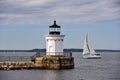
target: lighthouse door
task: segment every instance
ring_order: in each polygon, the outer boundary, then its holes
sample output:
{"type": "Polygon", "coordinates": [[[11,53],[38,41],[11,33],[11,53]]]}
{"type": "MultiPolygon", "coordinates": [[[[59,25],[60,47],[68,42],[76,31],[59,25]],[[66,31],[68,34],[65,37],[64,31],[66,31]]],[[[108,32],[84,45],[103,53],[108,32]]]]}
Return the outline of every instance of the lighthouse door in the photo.
{"type": "Polygon", "coordinates": [[[53,50],[53,46],[49,46],[49,55],[53,55],[53,52],[52,54],[53,50]]]}

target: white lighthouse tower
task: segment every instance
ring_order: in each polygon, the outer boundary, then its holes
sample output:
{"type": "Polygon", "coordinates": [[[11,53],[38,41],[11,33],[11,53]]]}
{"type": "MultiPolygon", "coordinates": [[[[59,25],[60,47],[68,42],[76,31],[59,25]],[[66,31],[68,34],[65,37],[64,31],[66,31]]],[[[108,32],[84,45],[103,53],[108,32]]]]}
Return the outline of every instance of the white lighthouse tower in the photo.
{"type": "Polygon", "coordinates": [[[50,26],[49,27],[49,35],[46,36],[46,55],[57,56],[61,55],[59,56],[63,55],[63,46],[64,36],[66,35],[62,35],[60,34],[61,32],[61,26],[58,26],[56,23],[56,21],[54,21],[54,24],[50,26]]]}

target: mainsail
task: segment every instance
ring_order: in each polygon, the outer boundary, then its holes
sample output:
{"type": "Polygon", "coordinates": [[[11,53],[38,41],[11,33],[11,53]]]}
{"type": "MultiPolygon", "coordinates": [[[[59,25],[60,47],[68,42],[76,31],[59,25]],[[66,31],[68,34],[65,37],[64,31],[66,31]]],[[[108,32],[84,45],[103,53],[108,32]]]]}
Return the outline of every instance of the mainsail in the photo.
{"type": "Polygon", "coordinates": [[[95,54],[96,53],[92,46],[91,46],[90,42],[88,38],[88,33],[85,38],[84,46],[83,53],[85,55],[95,54]]]}

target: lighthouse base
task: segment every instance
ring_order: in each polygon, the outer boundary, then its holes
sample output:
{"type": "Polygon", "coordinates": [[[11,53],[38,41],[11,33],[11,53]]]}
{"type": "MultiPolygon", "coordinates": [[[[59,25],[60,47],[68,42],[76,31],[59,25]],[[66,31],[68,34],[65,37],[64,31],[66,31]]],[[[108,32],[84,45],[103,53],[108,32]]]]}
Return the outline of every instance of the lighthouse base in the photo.
{"type": "Polygon", "coordinates": [[[73,57],[59,56],[45,56],[43,57],[36,57],[35,62],[35,68],[39,68],[50,69],[73,69],[74,67],[74,58],[73,57]]]}

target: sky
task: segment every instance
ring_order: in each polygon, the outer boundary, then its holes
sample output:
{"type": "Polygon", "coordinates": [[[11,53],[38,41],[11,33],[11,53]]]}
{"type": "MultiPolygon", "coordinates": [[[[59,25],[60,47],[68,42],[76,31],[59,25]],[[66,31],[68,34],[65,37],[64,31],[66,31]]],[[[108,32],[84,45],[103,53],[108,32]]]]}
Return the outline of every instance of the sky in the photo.
{"type": "Polygon", "coordinates": [[[61,26],[61,34],[64,34],[65,36],[64,44],[64,48],[75,48],[82,49],[84,44],[85,36],[88,32],[91,43],[95,49],[112,49],[116,50],[120,49],[120,0],[66,0],[68,1],[62,0],[0,0],[0,50],[5,49],[14,50],[12,49],[19,50],[27,50],[37,48],[45,48],[45,36],[48,35],[49,31],[49,26],[52,25],[54,20],[56,20],[57,24],[61,26]]]}

